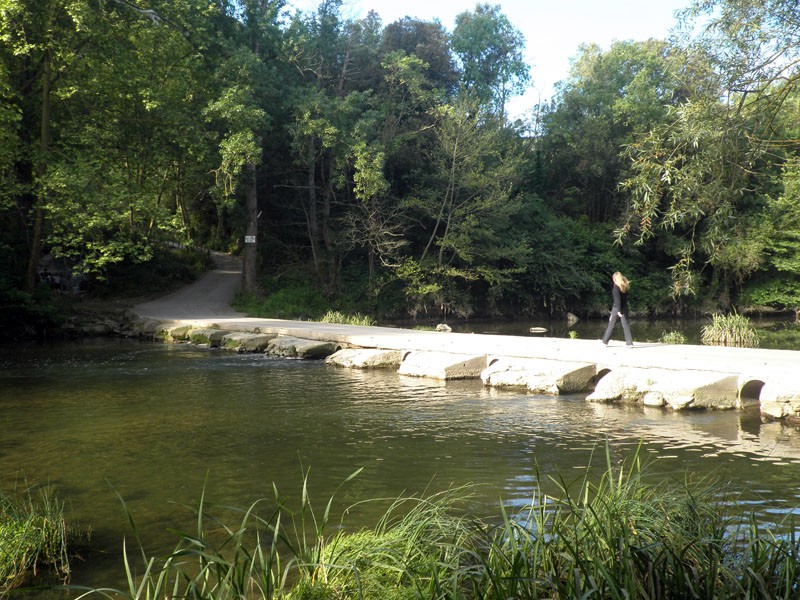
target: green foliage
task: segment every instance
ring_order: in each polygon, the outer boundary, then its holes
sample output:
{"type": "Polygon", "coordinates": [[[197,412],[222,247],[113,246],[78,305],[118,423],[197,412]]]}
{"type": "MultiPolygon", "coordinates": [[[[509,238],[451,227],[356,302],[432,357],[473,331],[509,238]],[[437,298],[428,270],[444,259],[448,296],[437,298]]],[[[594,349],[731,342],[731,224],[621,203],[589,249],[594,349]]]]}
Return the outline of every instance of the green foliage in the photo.
{"type": "Polygon", "coordinates": [[[452,49],[459,56],[463,69],[462,79],[466,88],[474,92],[484,106],[490,106],[496,115],[504,116],[506,104],[509,98],[524,92],[530,79],[529,68],[523,59],[524,37],[500,10],[500,5],[483,4],[477,3],[473,12],[469,11],[458,14],[452,37],[452,49]]]}
{"type": "Polygon", "coordinates": [[[640,244],[656,235],[657,230],[675,231],[684,238],[674,252],[676,261],[672,269],[674,281],[673,292],[675,296],[686,296],[696,290],[695,262],[716,266],[722,278],[728,278],[729,284],[739,283],[757,267],[761,245],[746,235],[748,220],[741,212],[750,194],[751,183],[749,173],[736,167],[743,161],[757,161],[758,150],[747,143],[747,127],[741,115],[728,111],[714,100],[704,99],[685,103],[671,111],[671,123],[653,129],[646,137],[630,146],[633,175],[623,183],[630,194],[629,211],[623,224],[617,231],[618,241],[631,236],[640,244]]]}
{"type": "Polygon", "coordinates": [[[790,1],[698,0],[683,15],[709,27],[686,28],[695,37],[581,46],[568,77],[527,138],[504,118],[508,99],[524,90],[531,75],[523,60],[524,40],[497,5],[481,4],[458,15],[452,33],[439,22],[405,18],[384,27],[375,14],[353,20],[338,0],[286,17],[284,2],[152,1],[144,8],[127,1],[93,3],[88,0],[1,0],[0,31],[0,295],[11,314],[46,320],[50,305],[33,298],[39,258],[51,253],[92,278],[119,280],[119,270],[147,264],[166,240],[246,252],[246,287],[251,292],[257,254],[265,273],[277,276],[291,265],[309,265],[314,283],[270,288],[263,311],[286,317],[322,315],[329,307],[397,316],[422,313],[480,315],[595,311],[607,302],[607,274],[622,267],[638,281],[632,296],[637,311],[663,313],[713,299],[726,308],[737,299],[780,309],[799,306],[798,129],[798,15],[790,1]],[[258,224],[258,248],[243,245],[243,235],[258,224]],[[669,273],[674,299],[665,293],[669,273]],[[766,48],[777,60],[761,61],[766,48]]]}
{"type": "Polygon", "coordinates": [[[748,318],[735,312],[727,315],[717,314],[712,315],[712,322],[702,327],[701,336],[702,343],[707,345],[732,346],[754,348],[759,346],[759,339],[758,332],[752,327],[748,318]]]}
{"type": "Polygon", "coordinates": [[[105,277],[87,285],[88,296],[101,298],[116,297],[140,297],[155,294],[163,294],[194,281],[198,276],[212,267],[211,254],[200,250],[157,247],[149,260],[143,262],[137,261],[127,261],[116,264],[109,268],[105,277]]]}
{"type": "Polygon", "coordinates": [[[672,344],[676,345],[685,344],[687,340],[686,336],[682,333],[678,331],[672,331],[666,332],[665,330],[662,334],[659,340],[660,343],[668,344],[672,344]]]}
{"type": "Polygon", "coordinates": [[[328,303],[320,292],[311,283],[299,283],[280,288],[262,295],[258,294],[238,295],[233,304],[235,309],[253,317],[306,320],[312,319],[325,313],[328,308],[328,303]]]}
{"type": "Polygon", "coordinates": [[[56,497],[52,488],[28,489],[25,494],[18,497],[0,494],[0,595],[6,596],[12,589],[18,587],[34,578],[38,569],[44,569],[54,577],[65,580],[70,576],[70,567],[67,552],[67,528],[63,514],[63,505],[56,497]]]}
{"type": "Polygon", "coordinates": [[[537,198],[530,198],[518,224],[525,232],[526,242],[530,250],[521,273],[515,277],[506,294],[506,299],[532,313],[546,312],[551,314],[567,310],[582,311],[588,309],[605,310],[609,292],[609,274],[620,268],[621,257],[619,251],[612,244],[608,228],[590,224],[586,219],[577,221],[555,215],[537,198]]]}
{"type": "Polygon", "coordinates": [[[345,314],[340,311],[328,310],[319,320],[319,322],[328,323],[334,323],[351,325],[372,326],[376,324],[375,320],[368,316],[359,313],[353,314],[345,314]]]}
{"type": "Polygon", "coordinates": [[[776,275],[771,277],[765,276],[755,278],[749,282],[739,297],[740,304],[753,308],[764,307],[770,307],[782,310],[800,308],[800,278],[787,275],[782,276],[776,275]]]}
{"type": "Polygon", "coordinates": [[[780,180],[783,189],[780,195],[765,198],[765,206],[755,222],[760,224],[759,237],[764,254],[762,260],[765,264],[758,274],[746,284],[739,301],[755,306],[768,307],[784,310],[800,307],[800,261],[797,250],[800,238],[800,165],[797,158],[791,158],[783,167],[780,180]]]}
{"type": "Polygon", "coordinates": [[[11,339],[15,339],[46,336],[48,332],[56,328],[64,321],[64,305],[61,298],[52,290],[43,284],[38,285],[32,293],[25,292],[16,287],[8,287],[7,281],[0,280],[0,325],[11,339]]]}
{"type": "Polygon", "coordinates": [[[622,41],[613,43],[608,51],[603,51],[596,45],[581,46],[578,55],[573,62],[569,78],[558,87],[558,103],[545,109],[542,118],[544,133],[540,146],[545,165],[543,198],[553,196],[558,211],[573,217],[586,216],[593,222],[616,221],[624,206],[624,199],[616,184],[624,177],[628,167],[622,148],[664,120],[666,111],[665,105],[672,100],[676,83],[670,76],[667,43],[650,39],[645,42],[622,41]]]}

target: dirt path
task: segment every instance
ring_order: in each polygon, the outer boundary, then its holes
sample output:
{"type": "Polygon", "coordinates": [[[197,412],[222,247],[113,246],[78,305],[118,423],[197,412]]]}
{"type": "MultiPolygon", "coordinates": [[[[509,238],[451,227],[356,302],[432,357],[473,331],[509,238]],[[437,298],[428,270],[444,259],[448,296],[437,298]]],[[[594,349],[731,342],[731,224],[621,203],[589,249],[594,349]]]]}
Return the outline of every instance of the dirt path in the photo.
{"type": "Polygon", "coordinates": [[[198,281],[166,296],[134,306],[131,310],[139,317],[168,321],[191,321],[238,318],[244,315],[233,310],[230,305],[241,286],[242,260],[224,253],[212,252],[215,268],[202,276],[198,281]]]}

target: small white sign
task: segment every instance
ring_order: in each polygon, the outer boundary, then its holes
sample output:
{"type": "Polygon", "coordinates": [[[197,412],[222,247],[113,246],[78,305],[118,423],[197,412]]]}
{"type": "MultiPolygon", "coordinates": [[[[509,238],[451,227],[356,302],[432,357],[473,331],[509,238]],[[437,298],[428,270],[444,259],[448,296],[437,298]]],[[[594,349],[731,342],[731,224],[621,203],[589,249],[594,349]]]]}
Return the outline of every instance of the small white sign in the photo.
{"type": "Polygon", "coordinates": [[[245,238],[245,243],[248,244],[255,244],[256,242],[256,236],[252,235],[246,235],[245,238]]]}

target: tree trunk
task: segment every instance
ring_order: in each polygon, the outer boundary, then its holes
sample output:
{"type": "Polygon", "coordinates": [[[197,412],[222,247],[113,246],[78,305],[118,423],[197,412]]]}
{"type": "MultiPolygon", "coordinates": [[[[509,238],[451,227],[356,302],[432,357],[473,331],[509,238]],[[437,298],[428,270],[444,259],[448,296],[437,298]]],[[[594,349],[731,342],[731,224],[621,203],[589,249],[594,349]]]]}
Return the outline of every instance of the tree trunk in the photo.
{"type": "Polygon", "coordinates": [[[255,165],[248,165],[248,177],[245,192],[247,220],[245,238],[242,290],[246,293],[254,293],[257,289],[256,277],[257,269],[257,260],[258,208],[257,183],[257,169],[255,165]]]}
{"type": "Polygon", "coordinates": [[[334,196],[334,191],[331,183],[334,169],[334,160],[331,152],[324,161],[325,180],[323,184],[322,212],[321,217],[322,239],[324,244],[327,269],[326,293],[332,294],[337,289],[338,271],[338,259],[331,217],[332,213],[332,204],[334,196]]]}
{"type": "Polygon", "coordinates": [[[322,265],[322,259],[321,255],[317,193],[315,172],[316,174],[316,137],[312,135],[309,141],[309,147],[307,161],[307,189],[309,206],[307,215],[309,238],[315,270],[319,283],[323,284],[324,272],[322,265]]]}
{"type": "Polygon", "coordinates": [[[46,49],[43,60],[40,141],[40,156],[35,170],[37,194],[35,200],[32,238],[29,257],[23,289],[30,293],[35,289],[38,277],[38,269],[43,243],[45,212],[45,196],[43,180],[47,170],[47,164],[50,142],[50,118],[51,114],[50,95],[52,78],[50,53],[46,49]]]}

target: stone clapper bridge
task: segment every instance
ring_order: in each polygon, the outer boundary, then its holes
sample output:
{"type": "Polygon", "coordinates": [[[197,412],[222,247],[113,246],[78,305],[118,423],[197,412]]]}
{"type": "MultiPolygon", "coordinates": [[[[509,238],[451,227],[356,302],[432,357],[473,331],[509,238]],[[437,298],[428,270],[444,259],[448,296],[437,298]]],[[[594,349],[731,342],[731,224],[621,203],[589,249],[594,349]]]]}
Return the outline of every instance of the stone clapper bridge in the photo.
{"type": "Polygon", "coordinates": [[[767,418],[800,421],[800,353],[796,351],[650,343],[639,343],[627,349],[621,341],[604,346],[599,340],[588,340],[410,330],[390,327],[362,326],[245,317],[229,307],[240,282],[241,263],[232,257],[216,254],[217,267],[193,285],[161,299],[133,307],[137,319],[132,334],[172,341],[185,341],[242,352],[266,352],[274,355],[321,359],[335,366],[364,369],[379,368],[396,369],[399,375],[439,379],[481,379],[486,386],[527,389],[530,393],[558,394],[587,393],[588,402],[629,402],[678,410],[691,409],[758,409],[767,418]]]}

